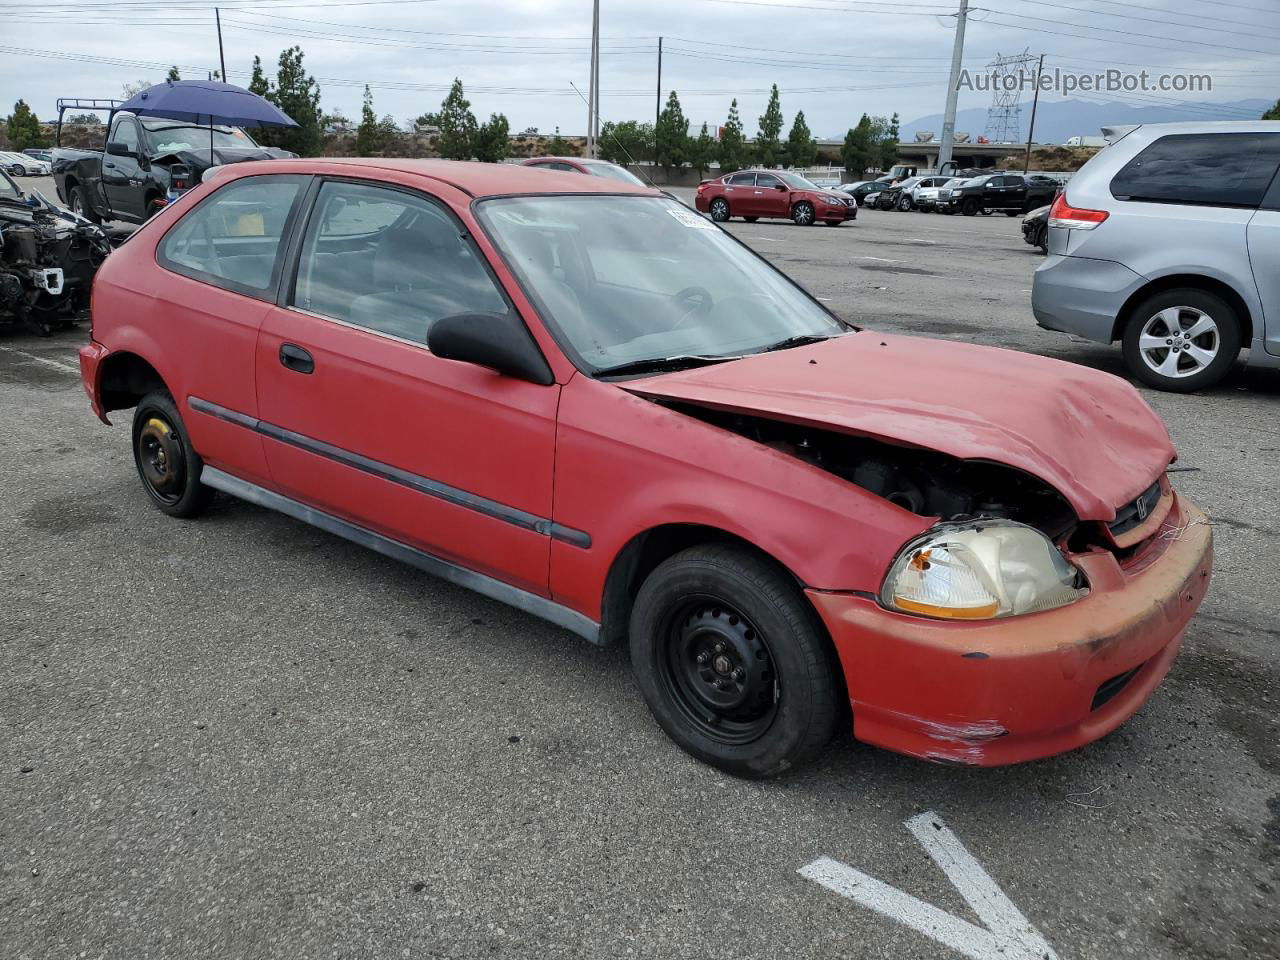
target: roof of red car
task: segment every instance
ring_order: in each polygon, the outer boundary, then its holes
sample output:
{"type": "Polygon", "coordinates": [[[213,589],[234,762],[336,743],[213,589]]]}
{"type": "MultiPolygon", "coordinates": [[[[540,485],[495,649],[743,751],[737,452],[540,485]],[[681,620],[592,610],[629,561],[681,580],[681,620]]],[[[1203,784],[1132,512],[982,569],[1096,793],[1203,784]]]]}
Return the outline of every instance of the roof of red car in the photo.
{"type": "Polygon", "coordinates": [[[656,189],[636,187],[616,180],[585,176],[578,172],[551,170],[511,163],[490,163],[428,159],[323,157],[303,160],[279,160],[263,161],[279,172],[284,172],[285,165],[306,170],[323,165],[359,166],[419,175],[448,183],[476,197],[516,194],[580,193],[624,193],[659,194],[656,189]]]}

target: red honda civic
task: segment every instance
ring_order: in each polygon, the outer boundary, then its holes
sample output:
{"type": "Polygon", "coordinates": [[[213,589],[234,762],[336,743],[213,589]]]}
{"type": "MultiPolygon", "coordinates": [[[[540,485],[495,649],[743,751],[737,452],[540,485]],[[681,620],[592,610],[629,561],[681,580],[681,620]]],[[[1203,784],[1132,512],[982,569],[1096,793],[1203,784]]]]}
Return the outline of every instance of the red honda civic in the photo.
{"type": "Polygon", "coordinates": [[[857,219],[857,205],[855,200],[838,190],[821,188],[800,175],[785,171],[745,170],[702,182],[696,191],[695,206],[699,211],[709,213],[714,220],[721,223],[739,215],[749,222],[764,218],[791,219],[798,225],[810,226],[820,221],[832,226],[838,226],[847,219],[857,219]]]}
{"type": "Polygon", "coordinates": [[[1127,382],[1079,366],[1003,350],[863,331],[840,318],[726,231],[656,191],[592,177],[509,166],[436,161],[297,159],[229,166],[141,228],[96,274],[91,342],[80,351],[84,385],[97,415],[134,407],[132,448],[144,491],[159,509],[177,518],[198,515],[216,491],[269,507],[552,621],[598,644],[628,641],[636,678],[658,724],[687,752],[737,775],[769,776],[812,758],[836,731],[928,760],[990,766],[1050,755],[1098,739],[1135,713],[1167,673],[1210,580],[1211,534],[1201,512],[1171,488],[1165,470],[1175,455],[1162,423],[1127,382]]]}

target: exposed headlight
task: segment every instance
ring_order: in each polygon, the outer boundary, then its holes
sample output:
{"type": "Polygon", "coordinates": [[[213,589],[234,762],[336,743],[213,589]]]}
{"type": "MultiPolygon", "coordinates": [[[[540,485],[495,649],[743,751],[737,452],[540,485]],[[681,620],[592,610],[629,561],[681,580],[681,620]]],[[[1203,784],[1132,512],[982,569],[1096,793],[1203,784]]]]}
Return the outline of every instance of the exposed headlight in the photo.
{"type": "Polygon", "coordinates": [[[929,617],[970,620],[997,618],[1052,609],[1071,603],[1089,593],[1080,576],[1048,538],[1033,527],[1007,520],[982,520],[939,524],[904,548],[890,568],[882,592],[882,601],[888,608],[929,617]]]}

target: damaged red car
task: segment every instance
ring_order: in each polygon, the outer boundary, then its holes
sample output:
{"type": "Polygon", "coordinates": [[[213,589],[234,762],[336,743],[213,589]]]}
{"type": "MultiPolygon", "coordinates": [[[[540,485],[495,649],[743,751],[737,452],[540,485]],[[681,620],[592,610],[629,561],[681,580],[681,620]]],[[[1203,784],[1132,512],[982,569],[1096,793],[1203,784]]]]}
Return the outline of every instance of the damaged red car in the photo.
{"type": "Polygon", "coordinates": [[[143,491],[162,512],[194,517],[217,491],[272,508],[554,622],[598,644],[628,642],[637,682],[659,725],[690,754],[740,776],[769,776],[813,758],[836,733],[929,760],[982,766],[1023,761],[1078,747],[1112,731],[1143,705],[1169,669],[1210,580],[1211,534],[1202,514],[1170,486],[1166,469],[1175,456],[1164,426],[1127,382],[1086,368],[1004,350],[867,332],[846,322],[721,228],[655,191],[601,179],[501,165],[425,161],[312,159],[236,164],[195,189],[180,208],[143,226],[96,275],[91,342],[80,352],[84,385],[97,415],[133,407],[132,448],[143,491]]]}

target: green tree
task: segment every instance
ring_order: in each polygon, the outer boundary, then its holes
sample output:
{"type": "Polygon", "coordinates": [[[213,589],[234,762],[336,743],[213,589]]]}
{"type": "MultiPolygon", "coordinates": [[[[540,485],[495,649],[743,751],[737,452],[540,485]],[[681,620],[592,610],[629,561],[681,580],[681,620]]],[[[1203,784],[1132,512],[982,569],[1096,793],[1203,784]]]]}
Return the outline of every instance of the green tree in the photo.
{"type": "Polygon", "coordinates": [[[319,154],[322,138],[322,114],[320,106],[320,89],[314,78],[306,72],[303,63],[304,55],[300,45],[284,49],[279,56],[276,82],[267,96],[278,108],[297,123],[298,127],[262,128],[259,137],[264,143],[286,149],[303,156],[314,156],[319,154]]]}
{"type": "Polygon", "coordinates": [[[776,83],[771,88],[770,98],[765,112],[759,119],[759,130],[756,140],[756,156],[759,163],[764,166],[776,166],[780,160],[781,149],[780,136],[784,122],[780,106],[779,92],[776,83]]]}
{"type": "Polygon", "coordinates": [[[1280,120],[1280,100],[1277,100],[1276,104],[1264,113],[1261,118],[1263,120],[1280,120]]]}
{"type": "Polygon", "coordinates": [[[707,125],[704,121],[698,136],[689,140],[688,147],[688,160],[691,166],[697,171],[700,179],[715,158],[719,149],[714,137],[710,133],[707,125]]]}
{"type": "Polygon", "coordinates": [[[247,90],[265,99],[271,100],[271,86],[264,74],[260,57],[255,55],[253,63],[251,78],[247,90]]]}
{"type": "Polygon", "coordinates": [[[688,121],[684,114],[676,91],[671,90],[666,105],[659,116],[655,131],[655,162],[663,166],[668,173],[673,166],[678,168],[686,162],[688,147],[688,121]]]}
{"type": "Polygon", "coordinates": [[[47,146],[47,141],[43,135],[39,120],[24,101],[20,99],[15,103],[13,112],[7,119],[6,124],[7,136],[16,152],[27,148],[47,146]]]}
{"type": "Polygon", "coordinates": [[[728,116],[721,137],[719,148],[719,159],[722,172],[729,173],[740,169],[748,163],[745,139],[736,98],[731,103],[728,116]]]}
{"type": "Polygon", "coordinates": [[[440,127],[440,114],[436,112],[426,112],[413,120],[413,126],[416,131],[422,132],[428,130],[438,131],[440,127]]]}
{"type": "Polygon", "coordinates": [[[807,167],[813,164],[817,156],[817,146],[806,123],[803,111],[799,111],[796,115],[789,133],[786,151],[787,159],[790,165],[794,167],[807,167]]]}
{"type": "Polygon", "coordinates": [[[96,126],[101,125],[102,121],[96,114],[90,113],[85,113],[81,114],[76,114],[69,117],[66,122],[70,124],[76,124],[92,126],[96,126]]]}
{"type": "Polygon", "coordinates": [[[373,108],[373,100],[369,86],[365,84],[360,124],[357,129],[355,143],[356,156],[367,157],[379,155],[383,149],[378,118],[373,108]]]}
{"type": "Polygon", "coordinates": [[[473,154],[473,145],[477,130],[477,121],[470,109],[470,102],[465,98],[461,81],[455,78],[448,94],[442,103],[439,115],[440,138],[438,148],[442,157],[458,160],[470,160],[473,154]]]}
{"type": "Polygon", "coordinates": [[[549,156],[563,156],[568,155],[570,149],[568,143],[562,138],[559,126],[557,126],[553,137],[548,145],[549,156]]]}
{"type": "Polygon", "coordinates": [[[652,159],[654,147],[654,125],[632,121],[617,122],[605,122],[602,126],[598,144],[600,158],[613,162],[623,164],[652,159]]]}
{"type": "Polygon", "coordinates": [[[169,68],[166,78],[167,81],[178,81],[181,79],[179,71],[175,64],[169,68]]]}
{"type": "Polygon", "coordinates": [[[475,134],[474,149],[475,158],[483,162],[499,163],[506,157],[509,147],[509,124],[507,118],[501,113],[492,114],[487,122],[479,126],[475,134]]]}
{"type": "Polygon", "coordinates": [[[888,169],[896,163],[897,159],[899,128],[899,118],[896,111],[889,120],[885,122],[883,132],[877,145],[879,165],[883,169],[888,169]]]}
{"type": "Polygon", "coordinates": [[[871,119],[864,113],[856,126],[847,132],[841,153],[845,170],[857,177],[861,177],[872,163],[872,158],[875,152],[871,119]]]}

